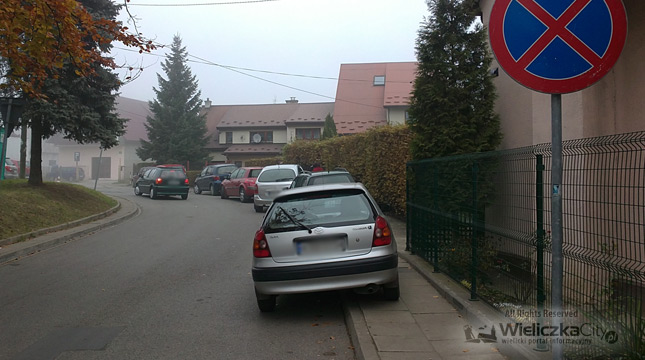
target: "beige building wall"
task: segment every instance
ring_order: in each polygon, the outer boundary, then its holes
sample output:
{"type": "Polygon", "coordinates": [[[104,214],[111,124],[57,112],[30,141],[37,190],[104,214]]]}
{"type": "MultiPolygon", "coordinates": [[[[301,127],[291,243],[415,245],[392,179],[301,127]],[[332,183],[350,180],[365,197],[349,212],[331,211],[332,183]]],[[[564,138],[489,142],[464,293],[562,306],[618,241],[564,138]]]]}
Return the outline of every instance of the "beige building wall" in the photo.
{"type": "MultiPolygon", "coordinates": [[[[628,18],[628,32],[625,46],[619,59],[611,71],[599,81],[584,90],[562,96],[563,139],[567,140],[645,130],[645,67],[642,62],[645,57],[645,2],[641,0],[623,0],[628,18]]],[[[501,147],[506,149],[551,142],[551,96],[531,90],[521,85],[508,76],[495,60],[491,68],[499,68],[499,75],[494,81],[499,96],[496,105],[496,110],[500,114],[502,130],[504,137],[501,147]]],[[[482,11],[484,25],[488,25],[494,0],[481,0],[480,5],[482,11]]]]}

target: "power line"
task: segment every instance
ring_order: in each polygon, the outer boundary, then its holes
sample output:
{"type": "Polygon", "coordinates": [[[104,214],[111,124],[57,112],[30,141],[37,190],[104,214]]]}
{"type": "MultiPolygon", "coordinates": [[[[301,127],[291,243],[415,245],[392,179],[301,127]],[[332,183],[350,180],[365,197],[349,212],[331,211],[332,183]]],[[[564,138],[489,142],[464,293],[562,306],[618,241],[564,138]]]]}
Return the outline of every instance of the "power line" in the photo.
{"type": "MultiPolygon", "coordinates": [[[[260,70],[249,69],[223,65],[215,63],[209,60],[187,53],[187,56],[200,60],[198,61],[187,59],[190,62],[198,63],[220,67],[255,79],[276,85],[298,91],[313,95],[318,96],[336,101],[340,101],[357,105],[377,108],[382,110],[382,107],[348,100],[340,99],[333,97],[309,91],[273,81],[238,70],[243,69],[246,71],[254,71],[275,74],[291,76],[305,77],[319,79],[340,80],[337,78],[328,78],[312,76],[282,73],[260,70]]],[[[164,58],[166,56],[148,53],[146,54],[164,58]]],[[[123,50],[132,51],[131,49],[119,48],[123,50]]],[[[366,80],[347,80],[350,81],[368,81],[366,80]]],[[[400,82],[404,84],[408,82],[400,82]]]]}
{"type": "Polygon", "coordinates": [[[274,2],[280,0],[246,0],[248,1],[227,2],[205,3],[191,3],[185,4],[187,3],[177,4],[146,4],[128,3],[128,6],[137,6],[160,7],[177,7],[200,6],[207,6],[228,5],[249,4],[253,3],[274,2]]]}

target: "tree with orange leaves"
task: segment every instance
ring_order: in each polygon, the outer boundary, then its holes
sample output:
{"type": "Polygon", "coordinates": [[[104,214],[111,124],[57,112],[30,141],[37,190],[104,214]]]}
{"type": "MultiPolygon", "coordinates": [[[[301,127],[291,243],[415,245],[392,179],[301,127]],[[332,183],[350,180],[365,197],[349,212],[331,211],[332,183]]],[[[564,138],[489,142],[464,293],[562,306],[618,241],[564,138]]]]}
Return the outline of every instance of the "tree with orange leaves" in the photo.
{"type": "Polygon", "coordinates": [[[0,8],[0,56],[7,61],[9,70],[1,74],[0,90],[9,88],[20,91],[28,95],[42,96],[40,89],[45,79],[52,74],[52,70],[62,68],[65,63],[74,63],[78,77],[92,74],[91,64],[98,63],[106,67],[116,68],[113,59],[103,56],[102,51],[114,41],[120,42],[125,46],[138,48],[140,53],[154,49],[152,42],[146,40],[138,33],[131,33],[128,28],[114,19],[93,17],[81,3],[75,0],[3,0],[3,4],[0,8]],[[88,39],[99,45],[89,44],[88,39]]]}
{"type": "Polygon", "coordinates": [[[122,83],[112,71],[116,66],[112,58],[107,55],[115,40],[127,46],[138,48],[141,53],[150,51],[155,48],[151,41],[147,41],[138,33],[130,33],[127,27],[116,21],[116,17],[121,7],[108,0],[7,0],[0,12],[0,56],[5,61],[0,66],[0,92],[7,94],[20,92],[27,101],[19,124],[4,123],[9,129],[21,125],[29,126],[32,132],[30,185],[42,185],[42,153],[41,140],[60,133],[66,138],[79,143],[99,143],[101,148],[107,149],[117,144],[119,135],[124,133],[125,121],[113,111],[117,92],[122,83]]]}

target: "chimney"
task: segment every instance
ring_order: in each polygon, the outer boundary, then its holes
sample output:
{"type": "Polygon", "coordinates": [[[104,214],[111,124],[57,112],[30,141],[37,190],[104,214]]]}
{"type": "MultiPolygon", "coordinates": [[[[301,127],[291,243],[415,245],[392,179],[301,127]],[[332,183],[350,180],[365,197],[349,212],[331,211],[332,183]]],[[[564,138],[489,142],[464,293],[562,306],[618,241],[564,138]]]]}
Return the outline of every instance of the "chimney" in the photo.
{"type": "Polygon", "coordinates": [[[209,98],[208,97],[204,103],[204,108],[208,109],[209,108],[211,107],[211,102],[209,98]]]}
{"type": "Polygon", "coordinates": [[[298,103],[298,101],[295,97],[291,97],[290,100],[286,100],[284,101],[288,104],[294,104],[298,103]]]}

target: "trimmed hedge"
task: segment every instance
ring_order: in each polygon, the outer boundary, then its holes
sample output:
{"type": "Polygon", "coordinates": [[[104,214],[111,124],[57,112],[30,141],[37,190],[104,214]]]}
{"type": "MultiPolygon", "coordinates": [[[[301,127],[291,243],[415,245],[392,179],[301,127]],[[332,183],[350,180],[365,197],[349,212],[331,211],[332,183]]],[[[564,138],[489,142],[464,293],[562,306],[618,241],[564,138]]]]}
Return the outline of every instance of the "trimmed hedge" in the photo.
{"type": "Polygon", "coordinates": [[[263,159],[255,159],[246,161],[246,166],[264,166],[281,163],[290,164],[299,164],[306,170],[310,170],[312,165],[317,163],[322,165],[325,170],[332,170],[339,167],[348,170],[356,180],[363,183],[369,190],[383,210],[399,216],[404,216],[406,207],[406,164],[410,159],[409,146],[411,138],[411,132],[406,125],[376,127],[364,133],[338,137],[319,141],[308,141],[300,140],[287,145],[283,149],[282,157],[263,159]]]}

